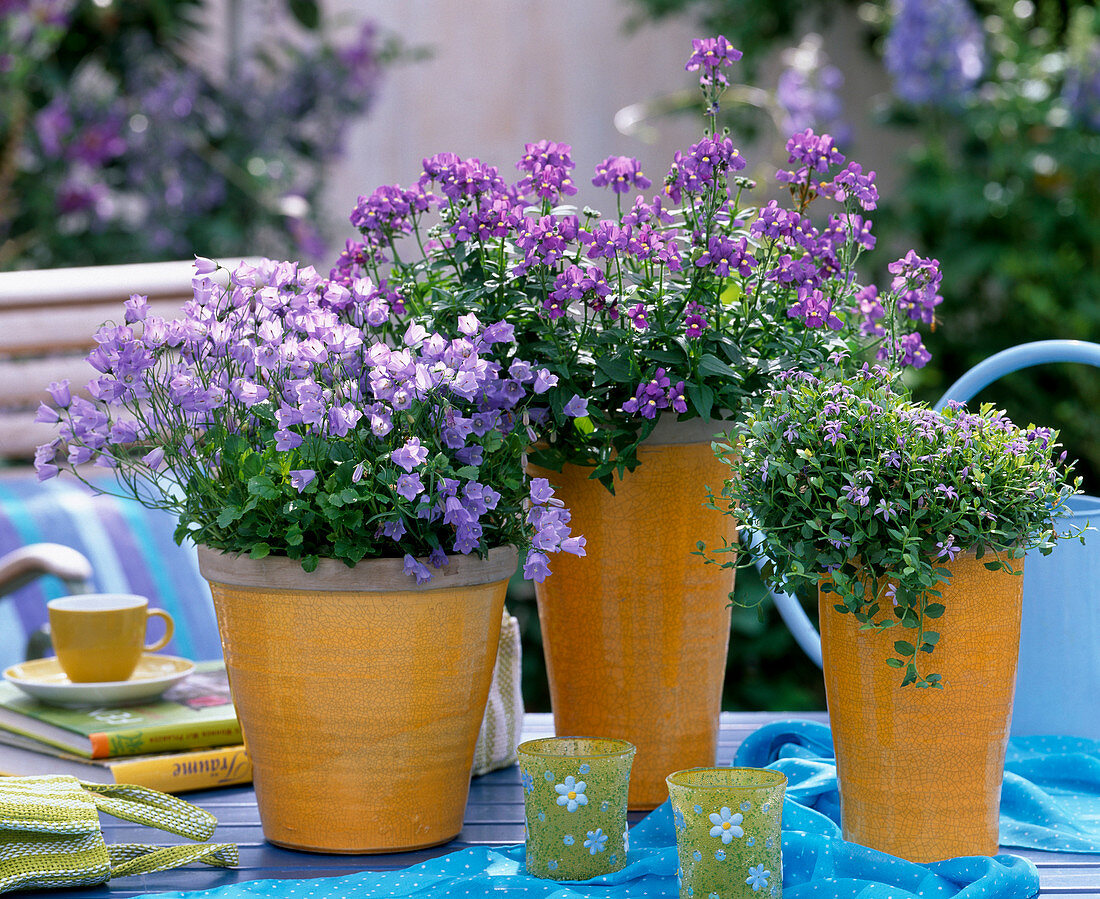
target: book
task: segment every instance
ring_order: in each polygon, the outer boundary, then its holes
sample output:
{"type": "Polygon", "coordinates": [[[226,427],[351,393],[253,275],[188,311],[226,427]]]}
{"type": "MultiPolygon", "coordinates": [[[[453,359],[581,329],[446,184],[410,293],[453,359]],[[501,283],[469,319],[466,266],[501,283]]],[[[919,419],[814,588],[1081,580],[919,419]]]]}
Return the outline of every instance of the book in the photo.
{"type": "Polygon", "coordinates": [[[172,793],[249,783],[252,777],[252,767],[243,745],[238,745],[107,759],[89,759],[10,732],[0,731],[0,775],[28,776],[50,774],[68,774],[87,782],[134,784],[172,793]]]}
{"type": "Polygon", "coordinates": [[[44,704],[27,696],[11,683],[0,683],[0,729],[91,759],[112,758],[241,744],[242,736],[230,695],[224,664],[220,661],[197,663],[195,672],[168,690],[157,701],[135,705],[80,709],[69,709],[44,704]]]}

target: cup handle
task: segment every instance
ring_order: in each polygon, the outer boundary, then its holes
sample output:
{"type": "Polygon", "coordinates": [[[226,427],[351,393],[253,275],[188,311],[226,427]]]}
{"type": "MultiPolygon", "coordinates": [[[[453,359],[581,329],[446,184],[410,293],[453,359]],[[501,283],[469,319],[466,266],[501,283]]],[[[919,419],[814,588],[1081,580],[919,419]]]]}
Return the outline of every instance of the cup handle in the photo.
{"type": "Polygon", "coordinates": [[[166,646],[173,636],[174,630],[174,622],[170,614],[162,609],[157,608],[147,609],[147,619],[155,616],[164,619],[166,630],[164,635],[158,640],[152,644],[144,646],[144,650],[148,652],[156,651],[166,646]]]}

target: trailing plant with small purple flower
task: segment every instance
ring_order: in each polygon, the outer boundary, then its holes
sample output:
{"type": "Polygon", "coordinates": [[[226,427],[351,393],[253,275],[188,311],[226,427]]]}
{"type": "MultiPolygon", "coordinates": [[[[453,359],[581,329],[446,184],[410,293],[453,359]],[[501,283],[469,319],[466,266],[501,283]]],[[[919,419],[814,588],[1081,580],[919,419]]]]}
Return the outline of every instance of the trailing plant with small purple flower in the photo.
{"type": "Polygon", "coordinates": [[[435,321],[447,329],[465,314],[513,325],[521,358],[545,367],[556,380],[547,393],[548,413],[533,420],[544,442],[531,458],[556,471],[567,463],[594,467],[593,475],[606,483],[637,464],[636,449],[662,415],[709,418],[726,417],[785,367],[823,363],[830,351],[842,345],[896,365],[923,365],[929,358],[913,322],[930,323],[940,299],[938,265],[912,253],[899,263],[888,292],[858,283],[858,258],[876,242],[865,214],[878,204],[874,176],[840,154],[831,137],[807,130],[793,136],[787,146],[791,167],[776,174],[793,198],[789,208],[773,201],[756,209],[746,201],[754,184],[740,174],[747,164],[729,136],[715,125],[728,67],[742,55],[721,36],[696,41],[686,70],[699,72],[707,123],[701,141],[676,155],[661,190],[650,200],[636,194],[653,186],[634,159],[611,156],[598,165],[591,183],[611,189],[617,209],[613,217],[563,204],[576,190],[570,146],[547,140],[528,144],[511,185],[494,165],[444,152],[423,161],[423,174],[415,188],[384,186],[361,198],[351,218],[361,238],[350,242],[331,275],[349,287],[367,275],[377,287],[370,314],[380,327],[392,315],[396,331],[411,321],[435,321]]]}
{"type": "Polygon", "coordinates": [[[368,283],[349,290],[298,264],[267,262],[237,267],[223,288],[212,261],[199,259],[193,294],[179,318],[170,322],[150,313],[146,299],[137,295],[126,302],[124,324],[102,326],[88,360],[100,374],[86,386],[91,399],[73,395],[67,381],[49,385],[55,406],[42,405],[37,420],[58,423],[58,438],[39,448],[35,462],[41,479],[57,476],[64,461],[83,480],[82,464],[93,463],[114,470],[121,492],[180,516],[176,538],[259,559],[271,553],[297,559],[311,571],[324,556],[352,565],[367,557],[404,557],[406,573],[422,583],[447,562],[447,553],[484,554],[495,545],[527,546],[525,576],[541,581],[548,573],[548,554],[562,550],[584,555],[584,538],[570,535],[569,516],[545,480],[526,478],[522,456],[531,439],[525,416],[538,407],[551,379],[547,371],[528,366],[530,378],[512,378],[489,355],[513,352],[513,371],[527,364],[515,356],[512,325],[462,315],[452,337],[412,324],[391,345],[371,337],[368,283]]]}
{"type": "Polygon", "coordinates": [[[761,537],[754,548],[724,566],[753,564],[751,557],[767,559],[763,578],[772,589],[819,588],[837,595],[836,612],[854,614],[866,629],[886,629],[899,626],[916,633],[894,642],[895,655],[886,664],[904,670],[903,685],[940,687],[940,675],[921,670],[922,653],[931,653],[940,638],[933,621],[944,613],[939,587],[951,579],[951,562],[961,553],[973,553],[991,569],[1009,570],[1008,561],[1035,547],[1046,554],[1058,538],[1077,535],[1075,531],[1059,532],[1057,518],[1067,499],[1080,491],[1064,452],[1055,458],[1057,433],[1044,427],[1020,429],[987,403],[976,413],[954,403],[940,413],[910,401],[894,387],[895,376],[880,366],[866,366],[854,375],[837,379],[821,378],[803,371],[784,372],[757,410],[748,412],[736,440],[716,447],[732,472],[720,496],[710,500],[761,537]]]}

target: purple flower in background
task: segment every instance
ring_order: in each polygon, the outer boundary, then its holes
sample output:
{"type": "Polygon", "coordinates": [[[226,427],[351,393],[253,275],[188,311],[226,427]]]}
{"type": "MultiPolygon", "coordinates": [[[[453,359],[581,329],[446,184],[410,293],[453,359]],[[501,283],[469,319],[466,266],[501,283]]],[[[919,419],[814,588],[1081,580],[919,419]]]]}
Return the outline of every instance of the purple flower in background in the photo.
{"type": "Polygon", "coordinates": [[[615,193],[627,193],[633,187],[643,191],[651,187],[652,182],[641,171],[640,164],[636,158],[619,156],[609,156],[595,167],[595,176],[592,180],[593,185],[599,187],[610,186],[615,193]]]}
{"type": "Polygon", "coordinates": [[[921,336],[918,332],[913,332],[900,338],[891,345],[887,342],[877,351],[876,358],[880,360],[886,360],[892,357],[896,363],[902,366],[912,366],[916,368],[922,368],[932,357],[924,345],[921,336]]]}
{"type": "Polygon", "coordinates": [[[647,311],[643,303],[639,303],[627,311],[626,315],[631,321],[633,325],[638,331],[645,331],[648,327],[647,311]]]}
{"type": "Polygon", "coordinates": [[[1094,131],[1100,131],[1100,40],[1094,39],[1085,53],[1071,59],[1066,71],[1062,95],[1063,99],[1077,121],[1094,131]]]}
{"type": "Polygon", "coordinates": [[[987,67],[983,30],[973,7],[965,0],[900,0],[897,13],[886,39],[884,53],[886,68],[893,78],[895,94],[908,103],[954,106],[972,94],[987,67]]]}
{"type": "Polygon", "coordinates": [[[784,114],[782,130],[787,133],[800,132],[810,129],[820,132],[825,131],[834,135],[841,144],[848,144],[852,130],[843,120],[843,106],[839,92],[844,82],[843,74],[837,67],[831,64],[823,49],[821,35],[806,34],[799,46],[785,52],[782,57],[786,67],[779,76],[776,89],[776,99],[784,114]]]}

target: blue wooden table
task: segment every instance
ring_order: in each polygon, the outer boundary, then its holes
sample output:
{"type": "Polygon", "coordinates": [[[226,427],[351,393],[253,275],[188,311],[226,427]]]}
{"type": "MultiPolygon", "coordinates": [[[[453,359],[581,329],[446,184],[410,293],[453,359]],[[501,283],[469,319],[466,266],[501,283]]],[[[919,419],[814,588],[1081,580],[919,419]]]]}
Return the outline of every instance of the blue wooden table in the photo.
{"type": "MultiPolygon", "coordinates": [[[[308,854],[277,848],[264,841],[252,790],[248,788],[230,788],[187,794],[187,798],[214,813],[220,823],[213,840],[240,845],[240,866],[229,870],[196,865],[176,870],[118,879],[108,887],[58,892],[28,892],[13,894],[28,899],[75,899],[81,897],[111,899],[178,890],[200,890],[242,881],[347,875],[365,869],[377,870],[398,869],[448,852],[473,846],[513,844],[523,840],[523,800],[518,770],[514,767],[479,777],[472,782],[464,826],[457,839],[446,846],[399,855],[349,856],[308,854]]],[[[1036,862],[1040,873],[1043,897],[1100,897],[1100,856],[1006,849],[1036,862]]],[[[718,763],[730,764],[738,745],[748,734],[767,722],[795,717],[826,720],[824,713],[723,713],[718,763]]],[[[103,816],[106,842],[152,842],[154,838],[150,830],[103,816]]],[[[553,735],[552,716],[533,714],[525,718],[524,739],[553,735]]],[[[170,835],[155,839],[163,844],[174,840],[170,835]]],[[[636,821],[642,814],[630,814],[636,821]]]]}

